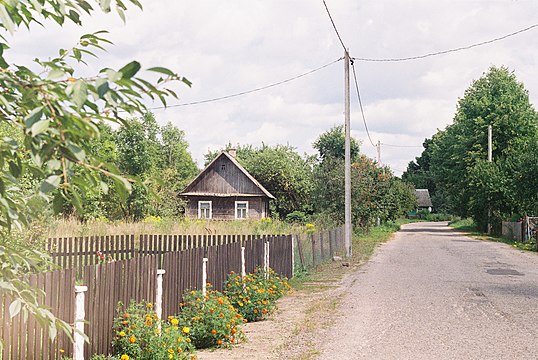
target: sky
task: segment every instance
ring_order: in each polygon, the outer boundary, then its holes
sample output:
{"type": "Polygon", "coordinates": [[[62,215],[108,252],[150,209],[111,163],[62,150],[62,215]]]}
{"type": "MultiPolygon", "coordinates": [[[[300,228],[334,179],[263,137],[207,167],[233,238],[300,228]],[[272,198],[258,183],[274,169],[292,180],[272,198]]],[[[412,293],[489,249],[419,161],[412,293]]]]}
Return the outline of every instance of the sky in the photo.
{"type": "MultiPolygon", "coordinates": [[[[29,63],[36,57],[43,59],[56,55],[59,48],[71,48],[82,34],[108,29],[107,37],[115,44],[79,70],[81,75],[89,75],[104,67],[118,68],[133,60],[139,60],[143,67],[164,66],[191,80],[193,87],[177,86],[179,100],[171,99],[169,105],[193,102],[248,91],[297,76],[340,59],[344,52],[327,14],[322,0],[227,0],[152,0],[142,2],[144,11],[130,7],[124,24],[116,14],[97,14],[83,18],[83,26],[46,24],[45,28],[34,24],[30,30],[22,29],[8,38],[11,48],[5,55],[8,60],[29,63]]],[[[538,104],[538,27],[515,36],[467,50],[410,61],[394,62],[374,62],[354,61],[365,118],[373,143],[381,142],[381,163],[390,166],[399,177],[408,163],[421,153],[423,141],[452,122],[458,101],[468,87],[492,66],[507,66],[524,83],[533,104],[538,104]]],[[[253,146],[283,144],[295,147],[299,153],[315,154],[312,144],[320,134],[344,122],[344,62],[339,61],[318,71],[290,82],[246,95],[209,103],[153,110],[159,124],[171,122],[185,132],[190,152],[201,168],[205,152],[223,149],[228,143],[253,146]]],[[[344,43],[352,57],[380,59],[410,57],[467,46],[500,37],[538,23],[538,0],[325,0],[344,43]]],[[[351,135],[361,142],[361,151],[372,158],[377,158],[377,151],[367,137],[352,77],[351,102],[351,135]]],[[[158,107],[160,103],[148,103],[148,107],[158,107]]]]}

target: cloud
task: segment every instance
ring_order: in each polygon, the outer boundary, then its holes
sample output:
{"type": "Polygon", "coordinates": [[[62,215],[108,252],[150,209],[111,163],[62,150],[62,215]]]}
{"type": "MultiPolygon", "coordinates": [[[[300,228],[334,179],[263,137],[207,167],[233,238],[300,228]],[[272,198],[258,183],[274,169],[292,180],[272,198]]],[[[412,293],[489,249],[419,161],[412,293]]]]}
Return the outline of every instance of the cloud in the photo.
{"type": "MultiPolygon", "coordinates": [[[[56,56],[58,47],[69,48],[85,32],[107,29],[114,44],[82,70],[80,74],[91,74],[101,67],[118,68],[133,59],[140,60],[145,68],[156,65],[169,67],[192,81],[193,87],[178,86],[179,102],[189,102],[231,94],[263,86],[303,73],[341,57],[343,52],[322,3],[304,0],[290,1],[211,0],[203,1],[150,0],[144,2],[145,11],[129,9],[125,24],[114,14],[84,17],[85,26],[32,26],[31,31],[20,30],[10,41],[9,59],[29,63],[35,57],[56,56]]],[[[495,43],[465,51],[414,61],[395,63],[375,63],[355,62],[365,112],[373,140],[391,144],[421,145],[423,140],[452,121],[458,99],[474,79],[478,79],[488,67],[506,65],[524,82],[533,103],[538,103],[538,49],[533,45],[537,29],[495,43]]],[[[327,2],[342,37],[354,57],[392,58],[418,55],[468,45],[497,37],[533,24],[538,10],[538,1],[494,1],[420,0],[408,1],[368,0],[362,1],[342,0],[327,2]]],[[[157,120],[162,123],[170,121],[185,131],[193,156],[200,162],[208,148],[221,148],[230,141],[258,145],[262,142],[289,144],[301,151],[314,152],[310,144],[323,132],[335,125],[343,124],[343,63],[339,62],[314,74],[274,88],[219,102],[155,111],[157,120]]],[[[383,162],[401,169],[420,152],[420,148],[385,148],[381,149],[383,162]]],[[[376,157],[376,150],[370,145],[363,127],[356,97],[352,89],[352,133],[363,142],[362,148],[369,156],[376,157]]]]}

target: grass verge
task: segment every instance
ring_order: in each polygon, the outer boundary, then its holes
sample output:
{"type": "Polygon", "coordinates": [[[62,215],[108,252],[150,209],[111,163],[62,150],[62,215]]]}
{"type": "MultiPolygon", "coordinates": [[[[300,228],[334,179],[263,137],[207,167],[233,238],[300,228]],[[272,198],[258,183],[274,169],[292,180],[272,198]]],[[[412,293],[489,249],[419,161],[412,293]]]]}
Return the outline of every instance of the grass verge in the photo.
{"type": "Polygon", "coordinates": [[[479,240],[484,240],[504,243],[521,250],[537,252],[538,250],[536,243],[532,241],[526,242],[519,242],[509,238],[498,235],[489,235],[484,233],[480,231],[474,222],[470,219],[463,219],[449,223],[449,225],[456,230],[465,233],[466,235],[479,240]]]}

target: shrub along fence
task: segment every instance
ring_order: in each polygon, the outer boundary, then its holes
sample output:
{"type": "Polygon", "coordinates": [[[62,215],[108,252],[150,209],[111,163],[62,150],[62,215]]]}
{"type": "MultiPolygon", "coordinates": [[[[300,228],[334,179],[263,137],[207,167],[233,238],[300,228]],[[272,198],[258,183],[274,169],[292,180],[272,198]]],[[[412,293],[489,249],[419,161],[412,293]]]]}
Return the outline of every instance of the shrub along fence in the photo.
{"type": "MultiPolygon", "coordinates": [[[[2,321],[0,331],[0,338],[4,345],[2,356],[3,360],[28,359],[58,359],[62,356],[72,356],[76,360],[96,354],[107,354],[111,352],[112,328],[118,302],[128,304],[131,300],[153,302],[158,315],[163,318],[178,313],[182,294],[187,290],[205,289],[205,282],[211,282],[217,290],[221,290],[227,275],[232,271],[239,273],[251,272],[257,267],[271,268],[283,276],[289,277],[293,276],[293,248],[291,236],[274,236],[270,237],[236,237],[236,241],[215,243],[210,246],[200,246],[183,250],[166,252],[157,248],[157,254],[133,256],[129,259],[115,260],[114,254],[127,254],[120,246],[118,253],[110,252],[112,261],[106,263],[87,265],[81,270],[74,267],[78,263],[67,258],[64,262],[70,269],[29,276],[30,283],[46,293],[44,303],[49,306],[54,315],[73,325],[89,337],[89,344],[85,344],[79,333],[74,334],[75,342],[71,343],[63,333],[54,342],[50,342],[47,331],[43,330],[30,317],[26,323],[22,314],[11,319],[9,315],[10,299],[0,297],[2,321]],[[75,286],[77,272],[82,273],[84,286],[75,286]]],[[[86,255],[78,253],[77,257],[86,255]]]]}

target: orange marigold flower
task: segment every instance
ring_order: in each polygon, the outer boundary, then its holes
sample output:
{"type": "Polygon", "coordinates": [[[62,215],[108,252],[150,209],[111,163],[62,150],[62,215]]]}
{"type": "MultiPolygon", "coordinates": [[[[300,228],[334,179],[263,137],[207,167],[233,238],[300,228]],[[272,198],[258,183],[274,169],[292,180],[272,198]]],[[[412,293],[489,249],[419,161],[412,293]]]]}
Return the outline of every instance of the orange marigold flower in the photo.
{"type": "Polygon", "coordinates": [[[136,341],[136,337],[132,335],[132,336],[129,337],[129,342],[131,343],[135,343],[136,341]]]}
{"type": "Polygon", "coordinates": [[[210,331],[212,332],[211,333],[214,335],[218,332],[214,329],[210,331]]]}
{"type": "Polygon", "coordinates": [[[153,304],[152,303],[148,303],[147,306],[147,307],[151,309],[152,307],[153,309],[153,304]]]}
{"type": "Polygon", "coordinates": [[[222,345],[223,341],[219,339],[217,342],[217,345],[222,345]]]}

